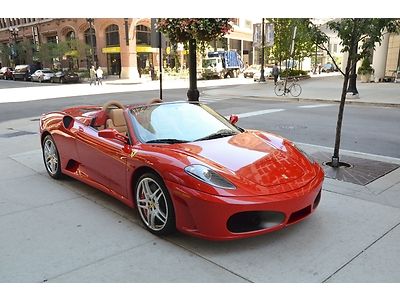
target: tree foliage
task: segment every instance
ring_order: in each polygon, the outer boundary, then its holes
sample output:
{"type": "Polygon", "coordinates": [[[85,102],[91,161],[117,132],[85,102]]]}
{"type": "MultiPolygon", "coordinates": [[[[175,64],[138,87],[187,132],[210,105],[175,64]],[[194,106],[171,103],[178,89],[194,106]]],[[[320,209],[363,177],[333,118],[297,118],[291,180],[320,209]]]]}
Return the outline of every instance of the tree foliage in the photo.
{"type": "Polygon", "coordinates": [[[195,39],[202,50],[206,48],[206,44],[231,32],[233,28],[229,21],[229,18],[160,18],[156,24],[156,29],[158,30],[168,37],[172,44],[176,45],[178,43],[187,43],[190,39],[195,39]]]}

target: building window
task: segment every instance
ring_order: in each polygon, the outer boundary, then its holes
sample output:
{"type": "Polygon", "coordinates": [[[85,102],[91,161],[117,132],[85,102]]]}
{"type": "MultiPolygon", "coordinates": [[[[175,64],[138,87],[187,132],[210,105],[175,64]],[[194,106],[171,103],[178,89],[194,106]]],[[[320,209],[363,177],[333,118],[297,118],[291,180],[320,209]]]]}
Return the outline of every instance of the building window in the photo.
{"type": "Polygon", "coordinates": [[[57,44],[58,42],[58,37],[56,36],[50,36],[45,39],[47,39],[47,43],[52,43],[57,44]]]}
{"type": "Polygon", "coordinates": [[[75,32],[73,31],[69,31],[66,35],[66,40],[69,41],[74,40],[75,38],[75,32]]]}
{"type": "Polygon", "coordinates": [[[92,35],[93,43],[93,47],[95,48],[97,44],[96,39],[95,30],[93,27],[90,33],[90,28],[88,28],[84,33],[84,35],[85,43],[90,46],[91,46],[91,37],[92,35]]]}
{"type": "Polygon", "coordinates": [[[338,52],[338,46],[339,45],[335,44],[333,46],[333,52],[336,53],[338,52]]]}
{"type": "Polygon", "coordinates": [[[113,24],[113,25],[108,26],[105,31],[106,35],[106,45],[109,46],[119,46],[120,44],[119,33],[119,29],[118,25],[113,24]]]}
{"type": "Polygon", "coordinates": [[[239,26],[239,18],[232,18],[231,21],[233,25],[239,26]]]}
{"type": "Polygon", "coordinates": [[[151,35],[150,28],[147,27],[142,25],[138,25],[137,27],[136,25],[136,43],[139,45],[150,45],[151,43],[151,35]]]}

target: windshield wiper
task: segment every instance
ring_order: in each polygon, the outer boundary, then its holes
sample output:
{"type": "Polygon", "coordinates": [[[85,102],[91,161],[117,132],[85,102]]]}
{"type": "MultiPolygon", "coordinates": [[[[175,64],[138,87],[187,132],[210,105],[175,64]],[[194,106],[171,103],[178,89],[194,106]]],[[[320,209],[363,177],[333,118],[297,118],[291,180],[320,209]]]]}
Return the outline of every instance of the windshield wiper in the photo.
{"type": "Polygon", "coordinates": [[[146,141],[146,143],[160,143],[171,144],[182,143],[186,143],[190,141],[175,139],[171,139],[171,138],[169,139],[157,139],[146,141]]]}
{"type": "Polygon", "coordinates": [[[235,131],[226,129],[223,129],[216,132],[202,138],[196,140],[194,141],[199,141],[215,139],[230,136],[238,134],[235,131]]]}

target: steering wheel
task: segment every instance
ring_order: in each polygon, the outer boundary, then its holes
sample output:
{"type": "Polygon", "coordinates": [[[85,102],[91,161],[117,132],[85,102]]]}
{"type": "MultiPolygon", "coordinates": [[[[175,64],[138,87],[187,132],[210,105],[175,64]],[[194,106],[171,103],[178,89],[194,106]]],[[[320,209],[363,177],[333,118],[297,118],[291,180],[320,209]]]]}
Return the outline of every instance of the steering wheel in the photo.
{"type": "Polygon", "coordinates": [[[122,109],[124,109],[125,108],[123,104],[120,102],[116,100],[112,100],[107,102],[103,105],[102,109],[105,111],[107,111],[112,107],[116,107],[122,109]]]}

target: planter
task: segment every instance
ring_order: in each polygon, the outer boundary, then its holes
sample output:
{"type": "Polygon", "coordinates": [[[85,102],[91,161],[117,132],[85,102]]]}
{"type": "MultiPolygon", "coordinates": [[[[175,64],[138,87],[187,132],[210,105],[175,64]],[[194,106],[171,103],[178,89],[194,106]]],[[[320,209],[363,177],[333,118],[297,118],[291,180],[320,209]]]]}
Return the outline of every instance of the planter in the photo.
{"type": "Polygon", "coordinates": [[[365,83],[369,83],[371,80],[371,74],[363,74],[361,75],[360,76],[361,82],[365,83]]]}

